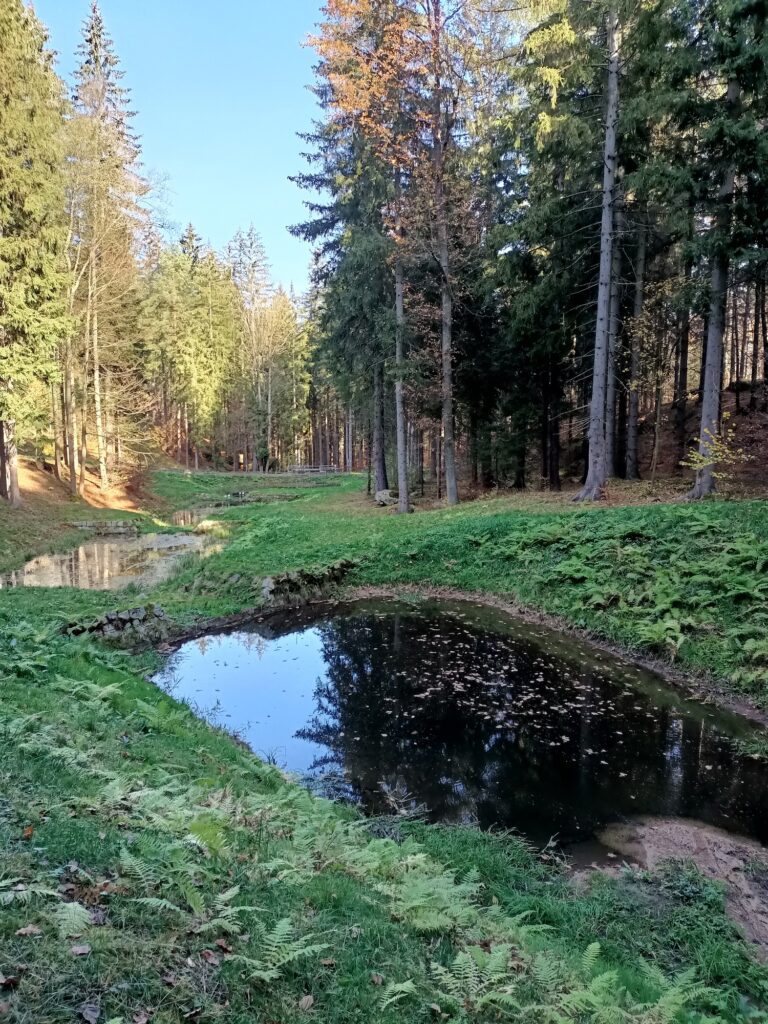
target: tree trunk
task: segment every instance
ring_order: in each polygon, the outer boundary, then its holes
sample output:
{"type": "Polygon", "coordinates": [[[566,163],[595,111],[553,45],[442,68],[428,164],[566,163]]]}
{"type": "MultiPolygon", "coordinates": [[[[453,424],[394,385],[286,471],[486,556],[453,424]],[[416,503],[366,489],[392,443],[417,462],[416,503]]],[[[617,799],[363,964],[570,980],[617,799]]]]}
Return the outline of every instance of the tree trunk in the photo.
{"type": "Polygon", "coordinates": [[[4,440],[5,436],[5,428],[4,421],[0,420],[0,495],[3,499],[8,500],[10,491],[10,469],[6,455],[4,440]]]}
{"type": "Polygon", "coordinates": [[[87,407],[86,403],[87,390],[84,390],[81,418],[80,460],[79,473],[78,494],[83,498],[86,492],[87,452],[87,407]]]}
{"type": "Polygon", "coordinates": [[[620,291],[621,253],[618,238],[622,220],[616,212],[611,279],[608,354],[606,392],[606,421],[605,428],[606,450],[606,473],[609,478],[616,475],[615,442],[616,391],[617,379],[617,357],[620,323],[620,291]]]}
{"type": "Polygon", "coordinates": [[[266,433],[266,458],[264,472],[268,472],[272,453],[272,421],[273,407],[272,367],[270,366],[267,371],[267,410],[266,433]]]}
{"type": "MultiPolygon", "coordinates": [[[[688,379],[688,372],[690,337],[690,308],[688,302],[686,287],[685,307],[680,316],[678,342],[678,371],[676,383],[675,408],[675,429],[677,441],[678,459],[678,465],[685,458],[686,444],[686,422],[688,379]]],[[[687,287],[690,280],[692,271],[692,261],[688,257],[685,263],[684,276],[687,287]]]]}
{"type": "Polygon", "coordinates": [[[561,487],[560,474],[560,425],[561,391],[560,374],[559,369],[553,369],[550,378],[550,397],[548,429],[549,433],[548,444],[548,478],[549,490],[560,491],[561,487]]]}
{"type": "Polygon", "coordinates": [[[437,253],[441,274],[441,383],[444,467],[446,498],[449,505],[458,503],[455,451],[452,365],[453,302],[451,293],[450,260],[448,234],[448,214],[445,193],[445,173],[446,149],[451,133],[442,112],[443,91],[441,75],[443,20],[441,0],[433,0],[431,17],[433,86],[432,133],[434,176],[434,192],[437,247],[437,253]]]}
{"type": "Polygon", "coordinates": [[[388,484],[385,453],[384,426],[383,365],[378,361],[374,367],[373,378],[373,441],[372,448],[373,464],[374,492],[388,489],[388,484]]]}
{"type": "MultiPolygon", "coordinates": [[[[719,434],[720,404],[720,394],[729,261],[726,241],[730,230],[735,176],[735,168],[730,164],[724,171],[718,195],[718,207],[715,224],[718,243],[712,256],[710,284],[709,322],[702,402],[699,447],[699,454],[705,461],[711,456],[713,443],[719,434]]],[[[697,471],[695,483],[688,497],[698,499],[713,493],[716,488],[712,462],[707,461],[697,471]]],[[[740,98],[740,86],[737,79],[731,77],[727,85],[726,104],[732,116],[736,113],[740,98]]]]}
{"type": "Polygon", "coordinates": [[[57,480],[61,480],[62,446],[61,440],[63,427],[60,414],[60,405],[57,385],[51,383],[51,392],[52,431],[54,446],[54,475],[57,480]]]}
{"type": "Polygon", "coordinates": [[[403,370],[404,366],[404,330],[405,326],[404,307],[404,275],[401,255],[397,252],[395,259],[395,401],[398,498],[398,514],[408,513],[410,509],[409,498],[405,419],[403,370]]]}
{"type": "Polygon", "coordinates": [[[18,456],[15,438],[15,422],[11,420],[0,421],[0,492],[12,508],[19,508],[22,504],[18,474],[18,456]]]}
{"type": "Polygon", "coordinates": [[[762,291],[762,280],[757,276],[755,283],[755,291],[753,315],[752,356],[750,387],[750,397],[749,408],[754,412],[757,408],[757,383],[760,358],[760,309],[763,302],[762,291]]]}
{"type": "Polygon", "coordinates": [[[606,454],[606,391],[608,362],[610,306],[613,261],[615,196],[617,156],[616,142],[619,98],[619,60],[617,14],[613,9],[606,14],[608,63],[607,102],[604,147],[599,283],[598,290],[592,389],[590,408],[588,465],[586,482],[574,500],[598,500],[603,498],[607,473],[606,454]]]}
{"type": "Polygon", "coordinates": [[[438,215],[442,227],[438,230],[441,266],[443,279],[441,289],[442,330],[441,347],[442,371],[442,411],[444,450],[444,464],[446,499],[450,506],[458,503],[458,494],[455,457],[452,366],[452,299],[448,277],[449,268],[447,228],[445,209],[438,215]]]}
{"type": "Polygon", "coordinates": [[[74,371],[72,363],[72,356],[70,344],[68,342],[64,380],[64,411],[66,423],[67,458],[69,473],[69,491],[75,497],[78,492],[78,470],[77,435],[74,371]]]}
{"type": "Polygon", "coordinates": [[[641,359],[640,354],[639,319],[643,311],[645,286],[645,270],[647,247],[647,229],[645,223],[641,223],[638,229],[637,250],[635,260],[635,282],[633,308],[633,326],[630,335],[630,372],[627,420],[626,461],[626,478],[632,480],[639,480],[639,384],[641,359]]]}
{"type": "Polygon", "coordinates": [[[94,308],[91,332],[93,359],[93,411],[95,419],[96,435],[96,450],[98,454],[98,479],[101,490],[107,490],[110,485],[110,477],[106,467],[106,438],[104,434],[104,426],[101,408],[101,374],[98,363],[99,356],[98,351],[98,313],[94,308]]]}

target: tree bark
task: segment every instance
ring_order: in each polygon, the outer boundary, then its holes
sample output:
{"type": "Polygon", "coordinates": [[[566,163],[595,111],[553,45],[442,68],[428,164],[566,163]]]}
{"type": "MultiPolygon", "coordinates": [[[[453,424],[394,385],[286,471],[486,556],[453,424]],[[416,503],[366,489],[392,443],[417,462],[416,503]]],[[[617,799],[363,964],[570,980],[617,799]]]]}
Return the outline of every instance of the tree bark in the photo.
{"type": "Polygon", "coordinates": [[[18,474],[18,456],[15,438],[15,422],[11,420],[0,421],[0,492],[12,508],[20,508],[22,504],[18,474]]]}
{"type": "Polygon", "coordinates": [[[754,412],[757,408],[757,383],[760,358],[760,309],[763,301],[762,294],[762,281],[758,276],[755,282],[754,305],[753,313],[752,356],[750,386],[750,396],[749,409],[754,412]]]}
{"type": "Polygon", "coordinates": [[[645,287],[645,270],[647,247],[647,229],[645,223],[640,223],[638,230],[637,248],[635,260],[635,282],[633,306],[633,326],[630,336],[630,369],[627,419],[626,462],[626,478],[632,480],[639,480],[639,400],[640,354],[639,319],[643,311],[645,287]]]}
{"type": "Polygon", "coordinates": [[[688,257],[685,262],[684,275],[686,286],[686,293],[685,306],[680,316],[678,339],[678,372],[676,382],[675,407],[675,428],[677,441],[678,459],[678,465],[685,458],[686,440],[686,422],[690,336],[690,307],[688,303],[688,293],[687,286],[690,280],[692,271],[692,261],[688,257]]]}
{"type": "Polygon", "coordinates": [[[407,458],[403,371],[404,365],[404,333],[405,327],[404,304],[404,275],[401,255],[396,252],[395,261],[395,401],[398,497],[398,514],[408,513],[410,509],[408,479],[408,462],[407,458]]]}
{"type": "Polygon", "coordinates": [[[605,429],[606,451],[606,476],[611,477],[616,475],[615,444],[616,389],[617,383],[617,358],[620,324],[620,291],[621,255],[618,237],[621,226],[621,219],[616,210],[611,277],[609,331],[606,391],[606,416],[605,429]]]}
{"type": "Polygon", "coordinates": [[[619,72],[618,19],[615,10],[609,10],[606,16],[608,67],[601,224],[600,263],[591,402],[588,438],[589,442],[587,476],[584,486],[576,496],[575,501],[603,499],[607,474],[606,453],[606,391],[608,362],[610,306],[613,261],[617,151],[616,141],[619,99],[619,72]]]}
{"type": "Polygon", "coordinates": [[[441,383],[444,467],[446,498],[448,505],[457,504],[459,499],[456,473],[453,395],[452,350],[453,303],[452,299],[448,231],[448,216],[445,192],[446,151],[451,132],[442,111],[443,93],[441,73],[443,21],[441,0],[433,0],[431,24],[434,88],[432,100],[432,133],[437,254],[441,273],[441,383]]]}
{"type": "MultiPolygon", "coordinates": [[[[729,262],[727,241],[730,230],[736,168],[731,164],[725,168],[718,194],[718,206],[715,225],[716,237],[716,248],[712,258],[710,285],[709,319],[700,426],[699,455],[705,460],[710,459],[714,441],[719,435],[721,380],[729,262]]],[[[692,499],[700,499],[714,492],[716,488],[712,462],[706,461],[697,471],[694,485],[688,496],[692,499]]],[[[731,116],[735,116],[739,104],[741,91],[738,79],[730,78],[727,87],[726,104],[731,116]]]]}
{"type": "Polygon", "coordinates": [[[96,292],[96,270],[92,266],[89,287],[89,302],[93,303],[91,318],[91,334],[93,369],[94,409],[100,489],[105,492],[109,486],[107,463],[107,448],[103,418],[99,342],[99,325],[96,292]]]}
{"type": "Polygon", "coordinates": [[[372,448],[373,464],[374,492],[388,489],[388,483],[385,454],[384,425],[383,366],[378,361],[373,370],[373,441],[372,448]]]}
{"type": "Polygon", "coordinates": [[[74,372],[72,361],[71,343],[68,342],[64,378],[64,412],[66,423],[67,460],[69,472],[69,492],[75,497],[78,493],[78,470],[79,462],[77,450],[77,433],[74,372]]]}

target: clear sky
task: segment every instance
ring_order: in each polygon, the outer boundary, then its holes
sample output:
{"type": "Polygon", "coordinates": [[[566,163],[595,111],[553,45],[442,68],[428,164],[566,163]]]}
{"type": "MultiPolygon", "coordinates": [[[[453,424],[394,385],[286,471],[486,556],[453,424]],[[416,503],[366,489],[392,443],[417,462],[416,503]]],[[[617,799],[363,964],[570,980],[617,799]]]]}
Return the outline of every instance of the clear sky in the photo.
{"type": "MultiPolygon", "coordinates": [[[[133,124],[142,141],[144,165],[151,176],[162,178],[167,215],[175,234],[191,219],[203,239],[218,249],[240,228],[253,222],[263,237],[276,281],[301,291],[306,285],[310,248],[288,234],[286,226],[303,218],[302,193],[287,177],[304,168],[300,155],[303,145],[295,133],[309,128],[316,109],[313,95],[306,88],[311,82],[312,51],[300,45],[318,22],[321,0],[154,0],[100,0],[104,19],[121,62],[137,115],[133,124]]],[[[68,79],[90,0],[34,0],[35,13],[50,30],[50,44],[59,56],[59,73],[68,79]]]]}

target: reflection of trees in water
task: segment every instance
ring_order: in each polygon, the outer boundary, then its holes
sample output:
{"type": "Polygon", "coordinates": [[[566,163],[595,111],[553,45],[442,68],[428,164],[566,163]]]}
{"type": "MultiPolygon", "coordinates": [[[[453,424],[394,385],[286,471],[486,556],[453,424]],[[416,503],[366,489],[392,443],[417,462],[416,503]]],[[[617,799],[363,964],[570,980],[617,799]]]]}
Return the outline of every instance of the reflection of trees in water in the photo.
{"type": "Polygon", "coordinates": [[[320,626],[326,674],[316,685],[314,717],[298,735],[325,747],[329,753],[315,764],[315,769],[346,771],[353,793],[375,813],[392,809],[385,791],[407,791],[415,803],[425,803],[433,818],[453,821],[476,817],[482,825],[502,824],[545,838],[554,831],[570,837],[623,814],[658,813],[699,817],[720,825],[760,830],[754,819],[764,815],[766,784],[752,762],[739,760],[702,713],[694,717],[591,670],[581,674],[526,642],[472,629],[457,619],[395,614],[343,617],[320,626]]]}

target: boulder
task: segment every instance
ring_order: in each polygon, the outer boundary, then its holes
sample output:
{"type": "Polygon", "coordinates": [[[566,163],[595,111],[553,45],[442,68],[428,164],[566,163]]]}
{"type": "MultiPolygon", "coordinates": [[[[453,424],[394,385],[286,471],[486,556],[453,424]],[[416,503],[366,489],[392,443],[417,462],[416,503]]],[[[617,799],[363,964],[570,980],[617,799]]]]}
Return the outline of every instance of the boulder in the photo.
{"type": "Polygon", "coordinates": [[[393,497],[389,489],[375,491],[374,501],[377,506],[382,507],[393,505],[397,503],[397,499],[393,497]]]}

